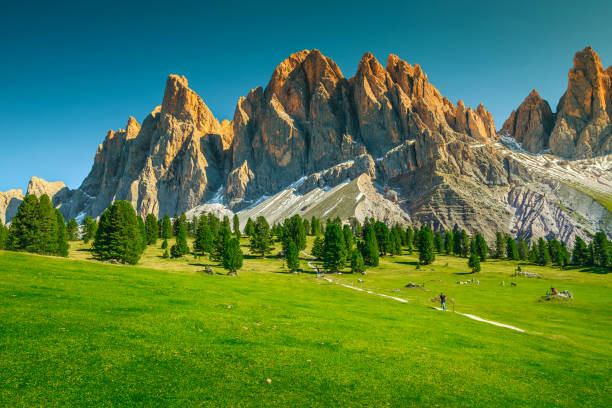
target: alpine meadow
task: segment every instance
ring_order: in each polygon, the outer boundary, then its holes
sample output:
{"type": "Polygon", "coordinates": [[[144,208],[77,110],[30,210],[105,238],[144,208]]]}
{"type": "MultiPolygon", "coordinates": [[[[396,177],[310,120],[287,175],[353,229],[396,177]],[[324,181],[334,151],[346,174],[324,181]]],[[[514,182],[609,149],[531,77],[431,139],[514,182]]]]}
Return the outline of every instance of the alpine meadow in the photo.
{"type": "Polygon", "coordinates": [[[609,65],[612,5],[594,0],[572,5],[548,1],[500,6],[489,2],[319,2],[307,3],[125,3],[8,4],[4,10],[1,72],[7,80],[0,116],[0,206],[0,407],[612,407],[612,69],[609,65]]]}

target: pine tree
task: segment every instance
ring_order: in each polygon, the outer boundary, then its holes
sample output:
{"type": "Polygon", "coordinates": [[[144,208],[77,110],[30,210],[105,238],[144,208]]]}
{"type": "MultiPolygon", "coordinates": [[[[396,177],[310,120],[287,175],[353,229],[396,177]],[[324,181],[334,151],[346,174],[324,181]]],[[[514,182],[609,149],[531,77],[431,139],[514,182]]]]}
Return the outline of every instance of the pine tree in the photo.
{"type": "Polygon", "coordinates": [[[546,241],[542,238],[539,238],[537,244],[537,263],[542,266],[544,266],[548,265],[551,261],[550,255],[546,241]]]}
{"type": "Polygon", "coordinates": [[[282,238],[286,233],[290,238],[297,246],[298,250],[302,250],[306,248],[307,241],[306,240],[306,232],[301,218],[298,214],[284,220],[284,226],[278,226],[279,234],[282,238]]]}
{"type": "Polygon", "coordinates": [[[255,229],[254,227],[254,223],[251,218],[248,218],[246,223],[245,226],[244,232],[247,236],[252,237],[254,234],[255,229]]]}
{"type": "Polygon", "coordinates": [[[408,228],[407,226],[405,233],[406,241],[406,245],[410,254],[412,254],[414,243],[414,233],[413,229],[409,226],[408,228]]]}
{"type": "Polygon", "coordinates": [[[453,253],[457,256],[462,256],[462,231],[457,230],[454,233],[453,253]]]}
{"type": "Polygon", "coordinates": [[[352,252],[353,246],[353,234],[352,230],[349,225],[344,225],[343,229],[343,233],[346,247],[347,251],[352,252]]]}
{"type": "Polygon", "coordinates": [[[311,231],[313,236],[319,236],[321,233],[321,227],[320,220],[313,216],[311,220],[311,231]]]}
{"type": "Polygon", "coordinates": [[[575,240],[574,246],[572,252],[572,263],[577,265],[584,266],[589,266],[589,253],[587,245],[583,239],[578,236],[575,240]]]}
{"type": "Polygon", "coordinates": [[[311,235],[311,231],[310,222],[309,223],[308,219],[304,219],[303,222],[304,229],[307,236],[310,235],[311,235]]]}
{"type": "Polygon", "coordinates": [[[354,236],[357,237],[362,236],[362,226],[358,219],[354,217],[352,217],[351,222],[351,224],[354,236]]]}
{"type": "Polygon", "coordinates": [[[57,243],[56,250],[55,254],[60,256],[67,257],[69,253],[69,246],[68,242],[65,222],[63,216],[59,210],[55,208],[56,224],[56,231],[57,243]]]}
{"type": "Polygon", "coordinates": [[[391,234],[388,228],[384,223],[380,221],[376,221],[374,224],[374,231],[375,231],[379,249],[379,255],[384,256],[388,253],[390,254],[392,251],[391,234]]]}
{"type": "Polygon", "coordinates": [[[299,267],[299,263],[298,248],[294,241],[291,240],[289,244],[285,253],[285,258],[288,269],[292,271],[296,271],[299,267]]]}
{"type": "Polygon", "coordinates": [[[465,230],[461,230],[461,256],[464,257],[468,257],[470,249],[470,239],[466,231],[465,230]]]}
{"type": "Polygon", "coordinates": [[[524,261],[529,259],[529,247],[526,241],[521,237],[519,237],[517,245],[518,255],[519,253],[519,259],[524,261]]]}
{"type": "Polygon", "coordinates": [[[83,221],[83,240],[86,244],[87,243],[95,238],[95,236],[97,228],[97,221],[93,220],[91,216],[87,216],[83,221]]]}
{"type": "Polygon", "coordinates": [[[435,259],[434,244],[433,232],[429,226],[423,226],[419,233],[418,245],[419,257],[419,262],[425,265],[432,263],[435,259]]]}
{"type": "Polygon", "coordinates": [[[42,194],[39,200],[38,209],[38,231],[39,247],[37,252],[44,254],[58,254],[59,249],[58,244],[58,232],[60,228],[65,232],[65,225],[62,216],[62,225],[58,227],[58,217],[56,216],[55,209],[47,194],[42,194]]]}
{"type": "Polygon", "coordinates": [[[610,244],[604,232],[597,232],[593,240],[593,262],[595,266],[605,267],[609,265],[610,259],[610,244]]]}
{"type": "Polygon", "coordinates": [[[34,195],[26,195],[23,201],[19,206],[16,215],[13,217],[9,231],[9,246],[12,250],[31,252],[38,252],[40,248],[40,241],[38,233],[39,228],[38,205],[38,198],[34,195]]]}
{"type": "Polygon", "coordinates": [[[510,236],[506,236],[506,257],[511,260],[518,260],[519,258],[519,254],[517,244],[515,240],[510,236]]]}
{"type": "Polygon", "coordinates": [[[444,237],[444,245],[445,253],[448,255],[452,254],[454,249],[454,244],[453,235],[452,231],[446,231],[444,237]]]}
{"type": "MultiPolygon", "coordinates": [[[[235,238],[230,238],[225,245],[222,257],[222,263],[224,268],[228,270],[228,273],[236,273],[242,267],[243,263],[243,254],[241,249],[239,240],[235,238]]],[[[228,231],[230,229],[224,226],[223,229],[228,231]]]]}
{"type": "Polygon", "coordinates": [[[140,232],[141,236],[140,244],[141,243],[142,250],[143,252],[146,248],[147,244],[147,238],[146,227],[144,221],[141,216],[137,215],[137,218],[138,228],[140,232]]]}
{"type": "Polygon", "coordinates": [[[79,228],[76,219],[73,218],[69,220],[69,221],[66,229],[67,235],[69,241],[76,241],[78,238],[79,228]]]}
{"type": "Polygon", "coordinates": [[[554,239],[550,239],[547,243],[548,248],[551,259],[551,261],[553,264],[561,266],[562,257],[561,250],[561,246],[558,240],[554,239]]]}
{"type": "Polygon", "coordinates": [[[323,260],[325,268],[331,271],[338,271],[344,267],[346,262],[347,254],[346,246],[344,240],[344,236],[340,225],[336,223],[332,223],[326,228],[324,241],[325,247],[323,260]]]}
{"type": "MultiPolygon", "coordinates": [[[[169,256],[169,252],[166,248],[162,256],[162,257],[166,259],[169,258],[170,254],[169,256]]],[[[166,239],[164,242],[168,243],[167,242],[166,239]]]]}
{"type": "Polygon", "coordinates": [[[224,215],[222,223],[222,226],[226,227],[231,232],[230,226],[230,222],[229,217],[228,215],[224,215]]]}
{"type": "Polygon", "coordinates": [[[372,225],[368,224],[369,225],[364,226],[365,236],[364,240],[361,245],[360,250],[365,263],[376,268],[379,264],[379,246],[377,241],[376,234],[372,225]]]}
{"type": "Polygon", "coordinates": [[[148,214],[145,221],[145,227],[146,233],[147,245],[155,245],[157,241],[158,235],[158,222],[157,217],[153,214],[148,214]]]}
{"type": "Polygon", "coordinates": [[[559,256],[558,264],[562,269],[570,263],[570,255],[568,250],[565,244],[562,240],[559,256]]]}
{"type": "Polygon", "coordinates": [[[486,261],[488,256],[489,250],[487,243],[483,236],[479,233],[477,233],[475,237],[476,247],[476,253],[477,253],[479,257],[481,262],[485,262],[486,261]]]}
{"type": "Polygon", "coordinates": [[[263,257],[271,251],[270,245],[271,243],[270,227],[267,221],[264,216],[259,216],[255,223],[253,236],[251,238],[251,252],[258,254],[263,257]]]}
{"type": "Polygon", "coordinates": [[[233,219],[233,227],[234,233],[237,239],[239,239],[241,238],[241,234],[240,223],[239,218],[237,214],[234,214],[233,219]]]}
{"type": "Polygon", "coordinates": [[[142,241],[142,235],[138,225],[137,216],[131,204],[126,201],[120,200],[111,205],[101,216],[95,238],[92,247],[94,253],[98,259],[105,260],[115,260],[124,263],[136,264],[141,255],[143,250],[142,241]]]}
{"type": "Polygon", "coordinates": [[[176,237],[176,254],[179,256],[172,256],[175,257],[180,257],[185,255],[190,252],[187,241],[188,229],[188,225],[186,220],[180,220],[178,226],[176,237]]]}
{"type": "Polygon", "coordinates": [[[351,252],[351,262],[350,264],[352,273],[360,273],[364,271],[365,270],[365,266],[363,258],[361,252],[357,249],[353,249],[351,252]]]}
{"type": "Polygon", "coordinates": [[[313,246],[311,252],[312,256],[320,260],[322,260],[324,255],[324,251],[325,247],[323,238],[319,236],[317,236],[314,241],[313,246]]]}
{"type": "Polygon", "coordinates": [[[0,219],[0,250],[3,250],[8,249],[8,230],[4,225],[0,219]]]}
{"type": "Polygon", "coordinates": [[[501,259],[505,256],[506,252],[506,240],[505,240],[503,235],[501,232],[497,232],[496,235],[496,245],[495,258],[500,259],[501,259]]]}
{"type": "Polygon", "coordinates": [[[164,239],[163,243],[162,241],[161,249],[167,249],[168,247],[168,243],[166,239],[164,239]]]}
{"type": "Polygon", "coordinates": [[[194,252],[200,256],[202,256],[206,253],[210,253],[212,244],[212,236],[209,225],[209,220],[207,216],[201,214],[198,224],[196,232],[196,237],[194,241],[194,252]]]}
{"type": "Polygon", "coordinates": [[[162,225],[162,229],[161,238],[168,239],[170,239],[173,235],[173,229],[171,221],[169,216],[166,213],[163,218],[162,225]]]}
{"type": "Polygon", "coordinates": [[[478,254],[474,253],[472,253],[469,258],[468,263],[468,265],[471,269],[473,273],[480,272],[481,268],[480,263],[480,258],[478,254]]]}
{"type": "Polygon", "coordinates": [[[442,235],[439,231],[434,233],[434,245],[435,251],[439,253],[443,253],[444,251],[444,244],[442,235]]]}

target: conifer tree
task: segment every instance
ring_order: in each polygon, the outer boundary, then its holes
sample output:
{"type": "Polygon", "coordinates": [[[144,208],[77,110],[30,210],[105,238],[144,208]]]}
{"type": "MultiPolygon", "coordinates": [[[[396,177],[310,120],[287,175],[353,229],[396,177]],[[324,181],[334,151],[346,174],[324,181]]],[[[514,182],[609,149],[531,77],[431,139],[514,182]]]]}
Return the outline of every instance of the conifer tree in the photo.
{"type": "Polygon", "coordinates": [[[59,249],[58,234],[60,227],[65,232],[65,225],[62,216],[62,225],[58,227],[58,218],[55,212],[55,209],[47,194],[42,194],[39,200],[38,209],[38,234],[39,246],[37,252],[44,254],[58,254],[59,249]]]}
{"type": "Polygon", "coordinates": [[[453,247],[453,253],[457,256],[462,256],[462,231],[457,230],[454,232],[453,239],[454,240],[453,247]]]}
{"type": "Polygon", "coordinates": [[[66,228],[67,236],[69,241],[76,241],[78,238],[79,228],[76,219],[73,218],[69,220],[69,221],[66,228]]]}
{"type": "Polygon", "coordinates": [[[194,241],[194,252],[200,256],[202,256],[206,253],[211,253],[212,237],[209,225],[209,220],[207,216],[201,215],[199,218],[199,220],[196,232],[196,237],[194,241]]]}
{"type": "Polygon", "coordinates": [[[362,226],[358,219],[354,217],[351,220],[351,224],[353,233],[355,237],[359,237],[362,236],[362,226]]]}
{"type": "Polygon", "coordinates": [[[145,221],[145,227],[146,233],[147,245],[152,245],[156,244],[158,236],[158,222],[157,217],[153,214],[148,214],[145,221]]]}
{"type": "Polygon", "coordinates": [[[454,247],[453,232],[449,230],[445,232],[444,239],[444,245],[445,253],[448,255],[452,254],[454,250],[454,247]]]}
{"type": "Polygon", "coordinates": [[[141,243],[142,250],[143,252],[146,248],[147,244],[147,238],[146,227],[144,221],[140,215],[137,215],[137,218],[138,228],[140,232],[141,236],[140,244],[141,243]]]}
{"type": "Polygon", "coordinates": [[[521,237],[519,237],[517,244],[517,248],[520,260],[528,260],[529,258],[529,247],[526,241],[521,237]]]}
{"type": "Polygon", "coordinates": [[[225,226],[221,224],[217,235],[214,239],[214,241],[212,244],[211,259],[216,262],[222,262],[223,253],[228,243],[231,238],[231,231],[225,226]]]}
{"type": "Polygon", "coordinates": [[[461,256],[464,257],[468,257],[470,249],[470,239],[466,231],[465,230],[461,230],[461,256]]]}
{"type": "Polygon", "coordinates": [[[323,260],[325,268],[331,271],[338,271],[344,267],[346,262],[347,254],[346,246],[344,240],[344,235],[340,226],[340,225],[334,222],[329,225],[326,229],[324,243],[325,241],[325,247],[323,260]]]}
{"type": "Polygon", "coordinates": [[[264,216],[259,216],[255,223],[253,236],[251,238],[251,251],[256,254],[259,254],[262,258],[271,251],[270,245],[271,243],[270,227],[267,221],[264,216]]]}
{"type": "Polygon", "coordinates": [[[361,252],[357,249],[353,249],[351,252],[351,260],[350,264],[352,273],[360,273],[364,271],[365,270],[365,266],[363,258],[361,252]]]}
{"type": "Polygon", "coordinates": [[[442,234],[438,231],[434,233],[434,245],[435,251],[439,253],[443,253],[444,251],[444,244],[442,234]]]}
{"type": "Polygon", "coordinates": [[[506,257],[511,260],[517,260],[519,259],[519,255],[518,248],[516,241],[509,235],[507,236],[506,237],[506,257]]]}
{"type": "Polygon", "coordinates": [[[369,224],[363,228],[365,228],[365,237],[360,249],[364,262],[368,265],[375,267],[379,266],[379,246],[377,241],[376,234],[372,225],[369,224]]]}
{"type": "Polygon", "coordinates": [[[38,252],[40,248],[40,242],[38,234],[39,225],[38,208],[38,199],[35,195],[31,194],[25,196],[23,201],[19,206],[16,215],[13,217],[9,231],[9,246],[12,250],[31,252],[38,252]]]}
{"type": "Polygon", "coordinates": [[[179,256],[172,256],[175,257],[180,257],[185,255],[190,252],[189,247],[187,241],[188,229],[188,225],[186,220],[180,220],[178,226],[176,238],[176,254],[179,256]]]}
{"type": "Polygon", "coordinates": [[[95,236],[97,228],[97,223],[91,216],[87,216],[83,221],[83,240],[86,244],[87,243],[95,238],[95,236]]]}
{"type": "Polygon", "coordinates": [[[115,260],[124,263],[136,264],[141,255],[143,250],[142,241],[142,235],[138,225],[137,216],[131,204],[126,201],[120,200],[111,205],[101,216],[95,238],[92,247],[94,253],[98,259],[105,260],[115,260]]]}
{"type": "Polygon", "coordinates": [[[353,246],[353,233],[351,227],[348,225],[344,225],[343,228],[343,233],[346,247],[347,251],[352,252],[353,246]]]}
{"type": "Polygon", "coordinates": [[[609,265],[610,261],[610,244],[605,233],[603,232],[597,232],[593,240],[593,264],[596,266],[605,267],[609,265]]]}
{"type": "Polygon", "coordinates": [[[312,256],[320,260],[322,260],[324,255],[324,251],[325,247],[323,238],[319,236],[315,237],[315,238],[311,252],[312,256]]]}
{"type": "MultiPolygon", "coordinates": [[[[242,267],[243,263],[243,254],[241,249],[239,240],[236,238],[230,238],[227,242],[224,249],[222,256],[222,263],[224,268],[230,273],[236,273],[242,267]]],[[[223,230],[229,231],[229,228],[223,226],[223,230]]]]}
{"type": "Polygon", "coordinates": [[[435,259],[434,244],[434,239],[432,229],[428,226],[423,226],[419,233],[418,247],[419,253],[419,262],[425,265],[432,263],[435,259]]]}
{"type": "Polygon", "coordinates": [[[56,218],[56,227],[57,245],[55,254],[60,256],[67,257],[68,255],[69,246],[67,238],[66,227],[64,219],[62,214],[58,209],[54,209],[55,214],[56,218]]]}
{"type": "Polygon", "coordinates": [[[3,250],[8,249],[8,230],[4,225],[0,219],[0,250],[3,250]]]}
{"type": "Polygon", "coordinates": [[[254,229],[254,224],[251,218],[248,218],[246,223],[245,226],[245,234],[250,237],[251,237],[254,235],[255,227],[254,229]]]}
{"type": "Polygon", "coordinates": [[[292,239],[289,244],[285,253],[285,258],[288,269],[292,271],[296,271],[299,267],[299,263],[298,248],[294,241],[292,239]]]}
{"type": "Polygon", "coordinates": [[[173,229],[172,224],[170,218],[166,213],[163,218],[162,225],[162,229],[161,238],[166,239],[170,239],[173,235],[173,229]]]}
{"type": "Polygon", "coordinates": [[[222,226],[226,227],[231,233],[229,216],[228,215],[224,215],[222,223],[222,226]]]}
{"type": "Polygon", "coordinates": [[[589,254],[587,245],[583,239],[578,236],[575,240],[574,246],[572,252],[572,263],[578,265],[583,266],[587,266],[589,263],[589,254]]]}
{"type": "Polygon", "coordinates": [[[558,240],[557,240],[553,238],[553,239],[548,240],[547,244],[552,263],[561,266],[562,257],[561,250],[561,246],[558,240]]]}
{"type": "Polygon", "coordinates": [[[410,254],[412,253],[412,249],[414,245],[414,232],[413,230],[409,225],[406,229],[405,233],[406,241],[406,245],[410,254]]]}
{"type": "Polygon", "coordinates": [[[164,239],[161,246],[161,249],[167,249],[168,247],[168,243],[166,239],[164,239]]]}
{"type": "Polygon", "coordinates": [[[312,234],[311,233],[310,222],[309,223],[308,219],[304,219],[303,222],[304,229],[307,236],[312,234]]]}
{"type": "Polygon", "coordinates": [[[537,263],[540,265],[544,266],[548,265],[551,261],[550,252],[549,254],[548,246],[546,242],[543,238],[539,238],[537,243],[538,247],[537,258],[537,263]]]}
{"type": "Polygon", "coordinates": [[[468,261],[468,265],[471,269],[473,273],[480,272],[481,268],[480,263],[480,258],[478,254],[476,253],[472,253],[469,258],[468,261]]]}
{"type": "Polygon", "coordinates": [[[487,243],[483,236],[479,233],[478,232],[475,236],[476,248],[476,253],[477,253],[479,257],[481,262],[485,262],[486,261],[488,256],[489,250],[487,243]]]}
{"type": "Polygon", "coordinates": [[[501,232],[497,232],[496,235],[496,245],[495,258],[499,259],[503,259],[506,253],[506,240],[505,240],[503,235],[501,232]]]}
{"type": "Polygon", "coordinates": [[[298,250],[302,250],[306,248],[307,241],[306,240],[306,232],[301,218],[298,214],[284,220],[284,225],[282,228],[280,225],[276,228],[279,230],[279,235],[287,234],[290,238],[297,246],[298,250]]]}
{"type": "Polygon", "coordinates": [[[240,223],[239,218],[237,214],[234,214],[233,219],[233,231],[237,239],[240,239],[241,237],[240,223]]]}
{"type": "Polygon", "coordinates": [[[376,221],[374,224],[374,231],[375,231],[379,249],[379,254],[384,257],[387,253],[391,253],[392,251],[391,235],[388,227],[384,223],[380,221],[376,221]]]}
{"type": "Polygon", "coordinates": [[[315,236],[319,236],[321,233],[321,227],[320,220],[313,216],[311,220],[311,227],[312,235],[315,236]]]}

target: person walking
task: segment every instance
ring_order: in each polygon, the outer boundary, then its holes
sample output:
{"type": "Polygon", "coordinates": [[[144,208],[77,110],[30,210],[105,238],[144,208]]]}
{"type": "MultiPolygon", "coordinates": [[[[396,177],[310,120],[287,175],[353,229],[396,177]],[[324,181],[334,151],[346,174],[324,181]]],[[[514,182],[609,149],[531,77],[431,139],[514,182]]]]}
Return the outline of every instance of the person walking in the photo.
{"type": "Polygon", "coordinates": [[[440,297],[441,304],[444,311],[446,310],[445,305],[446,297],[442,292],[439,297],[440,297]]]}

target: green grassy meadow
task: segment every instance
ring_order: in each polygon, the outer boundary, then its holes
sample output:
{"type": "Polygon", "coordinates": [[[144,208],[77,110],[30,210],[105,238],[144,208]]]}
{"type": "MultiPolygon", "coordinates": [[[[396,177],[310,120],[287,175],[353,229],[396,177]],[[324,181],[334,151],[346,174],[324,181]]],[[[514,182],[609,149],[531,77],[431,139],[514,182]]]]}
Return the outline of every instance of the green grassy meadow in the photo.
{"type": "MultiPolygon", "coordinates": [[[[464,258],[437,256],[434,264],[417,269],[415,254],[381,258],[381,266],[363,276],[346,273],[327,276],[334,281],[409,300],[405,303],[344,287],[315,277],[303,258],[303,273],[291,274],[284,270],[282,260],[247,257],[238,277],[227,277],[222,269],[205,258],[162,259],[161,242],[147,249],[138,266],[111,265],[93,261],[85,243],[72,243],[69,259],[0,251],[0,406],[124,406],[291,407],[516,406],[611,406],[612,344],[612,277],[600,271],[522,265],[523,270],[542,274],[542,279],[512,277],[516,262],[490,260],[482,264],[482,273],[471,275],[464,258]],[[434,309],[432,300],[442,291],[455,301],[455,310],[522,328],[525,334],[434,309]],[[571,291],[576,299],[562,302],[538,301],[550,286],[571,291]],[[404,287],[408,282],[424,284],[426,290],[404,287]],[[201,271],[210,264],[216,273],[210,276],[201,271]],[[454,283],[475,278],[481,285],[454,283]]],[[[243,239],[243,251],[248,255],[247,239],[243,239]]]]}

